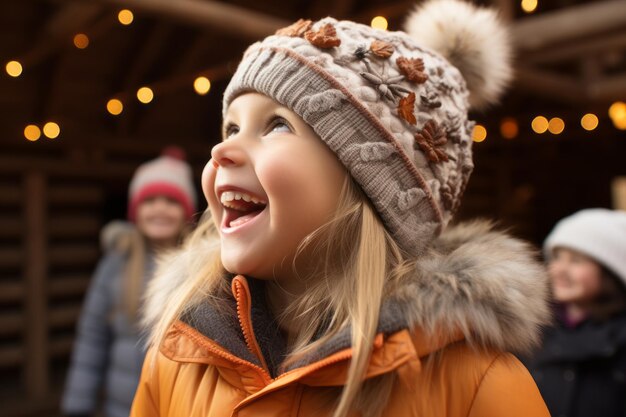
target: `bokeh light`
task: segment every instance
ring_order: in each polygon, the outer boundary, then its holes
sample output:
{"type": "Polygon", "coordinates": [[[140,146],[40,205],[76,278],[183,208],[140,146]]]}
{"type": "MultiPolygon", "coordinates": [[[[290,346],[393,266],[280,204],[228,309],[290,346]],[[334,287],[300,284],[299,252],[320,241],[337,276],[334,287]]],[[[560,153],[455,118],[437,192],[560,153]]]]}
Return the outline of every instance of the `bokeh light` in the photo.
{"type": "Polygon", "coordinates": [[[134,18],[133,14],[130,10],[126,9],[122,9],[118,14],[118,19],[121,24],[125,25],[129,25],[133,22],[134,18]]]}
{"type": "Polygon", "coordinates": [[[60,133],[60,127],[57,123],[53,122],[47,122],[43,127],[43,132],[45,136],[51,139],[54,139],[58,137],[60,133]]]}
{"type": "Polygon", "coordinates": [[[511,117],[507,117],[509,118],[505,118],[501,121],[500,130],[501,135],[506,139],[512,139],[518,136],[519,131],[519,127],[516,119],[511,117]]]}
{"type": "Polygon", "coordinates": [[[383,30],[387,30],[388,26],[388,22],[386,18],[382,16],[377,16],[372,19],[371,23],[371,27],[377,29],[383,30]]]}
{"type": "Polygon", "coordinates": [[[596,115],[591,113],[588,113],[581,117],[581,125],[585,130],[590,131],[596,129],[599,123],[599,119],[596,115]]]}
{"type": "Polygon", "coordinates": [[[563,132],[565,128],[565,125],[564,120],[558,117],[555,117],[549,120],[548,129],[550,133],[557,135],[563,132]]]}
{"type": "Polygon", "coordinates": [[[472,138],[474,142],[482,142],[486,139],[487,135],[487,131],[485,127],[481,125],[477,124],[476,124],[473,130],[472,134],[472,138]]]}
{"type": "Polygon", "coordinates": [[[111,114],[116,116],[122,113],[123,109],[123,103],[118,99],[110,99],[107,103],[107,111],[111,114]]]}
{"type": "Polygon", "coordinates": [[[532,128],[535,133],[542,134],[546,132],[548,128],[548,120],[543,116],[536,116],[531,123],[532,128]]]}
{"type": "Polygon", "coordinates": [[[153,90],[148,87],[142,87],[138,89],[137,93],[137,97],[140,102],[145,104],[149,103],[153,100],[154,96],[153,90]]]}
{"type": "Polygon", "coordinates": [[[211,84],[209,79],[203,76],[202,76],[195,78],[194,85],[194,89],[198,95],[206,95],[209,91],[211,87],[211,84]]]}
{"type": "Polygon", "coordinates": [[[39,127],[35,125],[31,124],[32,125],[27,125],[24,130],[24,135],[27,140],[32,141],[37,141],[41,136],[41,132],[39,127]]]}
{"type": "Polygon", "coordinates": [[[529,13],[533,13],[536,9],[538,5],[538,0],[522,0],[521,3],[521,7],[524,12],[529,13]]]}
{"type": "Polygon", "coordinates": [[[88,36],[82,33],[80,33],[75,35],[73,41],[75,46],[79,49],[83,49],[87,48],[89,44],[89,40],[88,36]]]}
{"type": "Polygon", "coordinates": [[[17,77],[21,75],[23,70],[22,65],[17,61],[9,61],[6,65],[5,69],[6,69],[7,74],[13,77],[17,77]]]}

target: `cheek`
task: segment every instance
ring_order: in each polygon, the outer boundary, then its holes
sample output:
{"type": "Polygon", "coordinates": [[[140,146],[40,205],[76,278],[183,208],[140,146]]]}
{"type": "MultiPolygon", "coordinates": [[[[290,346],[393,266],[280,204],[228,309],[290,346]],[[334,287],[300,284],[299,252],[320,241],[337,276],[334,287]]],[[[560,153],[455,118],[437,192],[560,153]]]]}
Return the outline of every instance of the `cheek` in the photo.
{"type": "Polygon", "coordinates": [[[203,193],[207,202],[212,215],[212,217],[217,226],[219,226],[222,211],[222,207],[215,194],[214,188],[217,172],[213,163],[213,160],[209,160],[202,172],[201,182],[203,193]]]}

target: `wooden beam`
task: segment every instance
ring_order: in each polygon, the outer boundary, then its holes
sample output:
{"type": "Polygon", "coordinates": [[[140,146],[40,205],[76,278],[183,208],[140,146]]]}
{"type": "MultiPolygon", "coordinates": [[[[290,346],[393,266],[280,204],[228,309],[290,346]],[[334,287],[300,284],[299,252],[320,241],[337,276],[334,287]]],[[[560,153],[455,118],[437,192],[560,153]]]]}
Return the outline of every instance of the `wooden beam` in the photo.
{"type": "Polygon", "coordinates": [[[520,50],[536,50],[545,48],[549,45],[587,38],[600,33],[623,29],[626,25],[626,0],[605,0],[603,1],[596,1],[530,17],[519,20],[512,29],[514,42],[520,50]]]}
{"type": "Polygon", "coordinates": [[[55,15],[50,20],[42,32],[40,39],[34,47],[19,57],[19,60],[26,69],[34,67],[64,47],[71,44],[71,37],[76,33],[82,31],[87,31],[93,21],[102,12],[102,6],[89,2],[82,3],[70,3],[64,7],[55,15]]]}
{"type": "Polygon", "coordinates": [[[47,294],[46,290],[47,266],[47,230],[46,226],[47,206],[46,179],[43,174],[33,173],[26,176],[24,181],[25,243],[25,253],[23,266],[26,292],[27,296],[24,301],[25,309],[25,352],[28,359],[24,368],[24,382],[31,401],[38,401],[46,397],[48,393],[49,375],[48,362],[47,294]]]}
{"type": "Polygon", "coordinates": [[[578,58],[587,55],[597,55],[613,51],[624,51],[626,48],[626,31],[607,35],[605,34],[588,39],[581,40],[567,45],[562,45],[557,48],[550,48],[546,50],[535,51],[531,51],[524,53],[523,57],[525,64],[544,64],[555,63],[578,58]]]}
{"type": "Polygon", "coordinates": [[[598,80],[587,85],[586,91],[589,99],[596,101],[604,101],[623,100],[626,95],[626,74],[619,74],[621,75],[609,76],[605,76],[598,80]]]}
{"type": "Polygon", "coordinates": [[[584,102],[585,98],[581,84],[578,80],[549,72],[526,68],[517,68],[515,74],[514,83],[514,87],[520,91],[529,92],[536,96],[572,103],[579,103],[584,102]]]}
{"type": "MultiPolygon", "coordinates": [[[[197,0],[96,0],[102,4],[107,4],[112,6],[128,8],[136,11],[154,15],[196,26],[214,28],[226,34],[241,38],[259,39],[271,34],[277,29],[288,25],[292,22],[237,6],[216,1],[206,0],[202,1],[197,0]]],[[[85,2],[88,0],[73,0],[85,2]]]]}
{"type": "MultiPolygon", "coordinates": [[[[133,96],[140,83],[145,82],[144,77],[146,73],[154,64],[160,54],[163,53],[163,46],[174,29],[170,23],[158,22],[152,29],[148,39],[139,50],[139,54],[130,63],[124,83],[124,90],[129,92],[130,99],[125,102],[124,115],[118,122],[118,132],[122,135],[128,135],[133,127],[136,123],[136,116],[138,107],[144,105],[135,98],[133,96]]],[[[148,106],[147,111],[150,111],[148,106]]]]}

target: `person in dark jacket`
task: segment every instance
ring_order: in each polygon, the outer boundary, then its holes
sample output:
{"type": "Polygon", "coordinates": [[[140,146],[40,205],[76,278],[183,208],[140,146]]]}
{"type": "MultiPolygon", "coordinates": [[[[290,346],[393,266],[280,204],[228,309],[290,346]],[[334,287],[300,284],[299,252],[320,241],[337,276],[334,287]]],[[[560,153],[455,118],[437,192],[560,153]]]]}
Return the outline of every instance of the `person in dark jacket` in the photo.
{"type": "Polygon", "coordinates": [[[167,148],[159,158],[141,165],[137,170],[130,184],[128,215],[131,222],[113,221],[101,231],[101,244],[105,253],[96,270],[86,297],[78,325],[76,338],[61,406],[63,414],[67,416],[80,416],[103,415],[107,417],[127,417],[138,382],[145,354],[138,327],[138,311],[144,287],[154,273],[157,254],[175,248],[189,225],[195,209],[196,199],[191,170],[185,161],[183,152],[176,148],[167,148]]]}
{"type": "Polygon", "coordinates": [[[548,266],[556,312],[556,324],[545,332],[543,346],[528,365],[531,372],[553,417],[626,417],[626,213],[602,209],[588,209],[579,212],[560,221],[545,241],[544,248],[548,261],[548,266]]]}

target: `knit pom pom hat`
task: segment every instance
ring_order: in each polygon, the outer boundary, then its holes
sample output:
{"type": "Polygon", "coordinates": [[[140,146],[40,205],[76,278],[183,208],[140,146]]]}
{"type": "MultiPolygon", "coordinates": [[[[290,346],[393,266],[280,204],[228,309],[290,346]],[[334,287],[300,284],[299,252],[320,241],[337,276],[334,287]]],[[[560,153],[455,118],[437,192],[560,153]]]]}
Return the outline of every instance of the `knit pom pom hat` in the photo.
{"type": "Polygon", "coordinates": [[[304,119],[336,155],[372,202],[388,230],[403,249],[418,256],[433,238],[440,233],[456,211],[473,167],[471,149],[473,123],[467,119],[470,105],[482,106],[495,101],[510,77],[510,48],[507,34],[492,10],[478,8],[457,0],[435,0],[425,4],[410,15],[404,32],[387,32],[352,22],[325,18],[317,22],[303,19],[250,46],[225,92],[223,109],[225,114],[229,105],[238,95],[252,91],[266,95],[292,110],[304,119]]]}
{"type": "Polygon", "coordinates": [[[184,209],[187,220],[191,219],[196,209],[197,198],[193,182],[192,168],[185,162],[185,154],[183,150],[177,147],[172,146],[164,149],[160,157],[140,165],[135,172],[130,184],[129,191],[128,217],[131,221],[135,221],[139,204],[148,198],[156,196],[166,196],[174,199],[180,203],[184,209]]]}
{"type": "Polygon", "coordinates": [[[552,256],[555,248],[562,247],[575,250],[588,256],[617,275],[626,287],[626,212],[598,208],[582,210],[559,221],[544,242],[544,253],[549,260],[552,256]]]}

